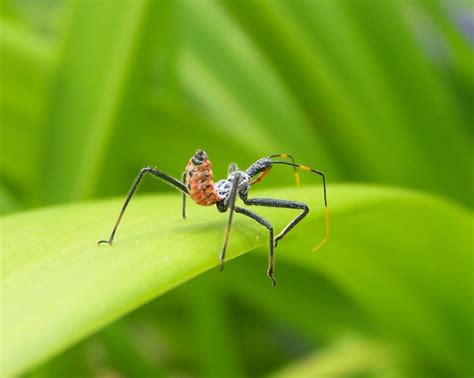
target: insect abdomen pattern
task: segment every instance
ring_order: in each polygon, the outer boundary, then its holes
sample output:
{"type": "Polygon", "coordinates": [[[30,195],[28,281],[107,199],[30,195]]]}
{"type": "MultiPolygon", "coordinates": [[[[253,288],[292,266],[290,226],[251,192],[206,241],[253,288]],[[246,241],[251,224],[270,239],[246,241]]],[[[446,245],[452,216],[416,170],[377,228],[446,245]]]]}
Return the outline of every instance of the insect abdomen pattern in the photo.
{"type": "Polygon", "coordinates": [[[222,199],[216,192],[213,181],[212,164],[208,159],[198,165],[193,163],[192,158],[188,162],[186,169],[186,177],[185,182],[188,188],[190,196],[197,205],[209,206],[218,202],[222,199]]]}

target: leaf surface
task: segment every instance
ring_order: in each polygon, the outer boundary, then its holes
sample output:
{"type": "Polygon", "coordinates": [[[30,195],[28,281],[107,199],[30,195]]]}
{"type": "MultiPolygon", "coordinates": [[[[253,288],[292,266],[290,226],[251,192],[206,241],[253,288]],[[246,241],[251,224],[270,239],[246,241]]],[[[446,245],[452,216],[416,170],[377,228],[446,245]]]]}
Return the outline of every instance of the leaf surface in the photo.
{"type": "MultiPolygon", "coordinates": [[[[97,246],[97,240],[108,236],[123,199],[91,202],[48,208],[2,218],[3,238],[3,264],[1,276],[4,334],[2,340],[2,368],[5,374],[18,374],[48,358],[159,295],[205,271],[218,265],[218,256],[222,245],[227,215],[218,213],[215,209],[190,206],[188,219],[180,220],[180,195],[144,196],[134,199],[121,224],[113,246],[97,246]]],[[[461,232],[469,226],[469,216],[457,207],[414,193],[381,188],[339,185],[328,188],[332,223],[337,224],[355,214],[363,213],[369,226],[384,230],[383,207],[394,208],[403,205],[429,207],[433,212],[451,216],[450,227],[459,222],[459,234],[453,247],[469,246],[469,238],[461,232]]],[[[300,189],[292,188],[260,191],[256,196],[293,199],[307,202],[313,211],[301,227],[297,227],[281,245],[298,243],[299,250],[306,250],[316,266],[320,260],[325,271],[330,272],[338,282],[345,282],[341,278],[342,265],[338,264],[331,270],[323,255],[310,255],[311,244],[316,244],[324,232],[321,186],[308,186],[300,189]]],[[[235,216],[228,253],[229,259],[266,244],[268,236],[267,231],[252,220],[235,216]]],[[[255,211],[271,220],[276,230],[282,229],[295,213],[279,209],[254,208],[255,211]]],[[[322,248],[333,253],[347,251],[345,236],[341,232],[322,248]]],[[[366,306],[373,304],[369,295],[363,295],[361,285],[355,292],[366,306]]],[[[391,235],[394,240],[410,240],[414,236],[408,233],[391,235]]],[[[374,233],[372,238],[384,240],[391,234],[389,228],[383,233],[374,233]]],[[[459,251],[453,269],[462,261],[463,251],[459,251]]],[[[460,277],[451,286],[459,286],[464,276],[460,277]]],[[[410,220],[417,220],[415,211],[410,220]]],[[[353,267],[346,266],[348,275],[353,267]]],[[[279,247],[277,253],[286,249],[279,247]]],[[[403,216],[397,222],[404,222],[403,216]]]]}

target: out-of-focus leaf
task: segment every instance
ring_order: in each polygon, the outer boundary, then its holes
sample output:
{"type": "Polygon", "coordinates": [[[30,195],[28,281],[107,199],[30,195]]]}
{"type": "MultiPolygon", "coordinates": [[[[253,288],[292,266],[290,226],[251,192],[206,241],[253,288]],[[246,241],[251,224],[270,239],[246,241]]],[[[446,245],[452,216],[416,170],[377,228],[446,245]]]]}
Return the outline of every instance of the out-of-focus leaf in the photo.
{"type": "MultiPolygon", "coordinates": [[[[265,272],[268,249],[260,248],[255,255],[242,257],[234,263],[235,267],[227,270],[227,274],[224,278],[227,287],[227,291],[234,295],[243,303],[276,322],[283,324],[289,324],[296,331],[302,334],[316,345],[333,340],[349,332],[355,332],[372,333],[372,328],[363,311],[348,295],[319,273],[289,264],[285,264],[280,261],[283,252],[277,251],[278,261],[277,266],[279,282],[278,289],[273,292],[268,291],[265,272]]],[[[308,254],[313,257],[309,250],[297,248],[288,250],[284,248],[284,253],[308,254]]]]}
{"type": "MultiPolygon", "coordinates": [[[[474,315],[471,287],[472,247],[471,233],[472,215],[461,208],[428,196],[416,195],[401,192],[395,197],[368,205],[359,205],[358,190],[353,190],[352,203],[343,216],[332,217],[332,239],[318,258],[300,252],[311,248],[312,242],[309,237],[303,240],[291,239],[284,244],[278,254],[280,260],[290,260],[306,269],[312,269],[321,274],[352,299],[358,307],[365,311],[377,335],[398,346],[415,360],[421,370],[433,375],[467,376],[472,369],[470,354],[473,336],[472,319],[474,315]]],[[[299,230],[309,235],[312,229],[304,222],[299,230]]]]}
{"type": "Polygon", "coordinates": [[[292,5],[299,12],[288,12],[291,4],[284,2],[258,1],[247,0],[237,3],[226,0],[225,7],[278,73],[288,90],[298,102],[300,109],[307,118],[315,119],[315,112],[320,119],[313,121],[326,150],[332,152],[331,158],[347,179],[368,180],[396,185],[401,184],[438,192],[471,205],[472,198],[458,188],[470,186],[470,176],[462,167],[471,164],[470,144],[461,111],[454,94],[430,64],[408,27],[402,3],[394,1],[367,4],[363,3],[329,2],[322,5],[316,2],[303,2],[292,5]],[[448,155],[443,151],[458,151],[448,155]]]}
{"type": "Polygon", "coordinates": [[[18,198],[6,187],[2,185],[0,185],[0,215],[2,215],[11,212],[20,210],[20,206],[18,198]]]}
{"type": "MultiPolygon", "coordinates": [[[[469,134],[462,118],[460,107],[461,102],[457,100],[455,93],[429,60],[408,25],[408,11],[406,3],[394,0],[389,0],[382,2],[373,2],[369,7],[360,2],[343,1],[346,10],[355,20],[363,38],[370,43],[372,54],[381,70],[385,72],[393,98],[393,103],[407,121],[398,124],[398,128],[405,129],[406,137],[413,140],[412,153],[418,153],[426,163],[421,166],[410,162],[388,172],[397,172],[389,182],[395,184],[408,183],[422,189],[435,191],[472,205],[472,197],[468,191],[459,189],[471,187],[471,176],[464,167],[472,164],[472,158],[469,134]]],[[[380,160],[381,166],[390,161],[397,162],[399,156],[405,153],[406,149],[385,150],[385,156],[380,160]]],[[[386,129],[383,123],[377,126],[382,130],[386,129]]]]}
{"type": "Polygon", "coordinates": [[[15,189],[15,194],[20,207],[38,204],[40,178],[39,167],[34,163],[40,161],[43,148],[43,133],[40,126],[44,120],[48,104],[48,96],[52,79],[54,75],[54,57],[52,44],[47,40],[34,34],[23,25],[12,20],[0,18],[0,133],[1,137],[0,174],[5,184],[15,189]]]}
{"type": "Polygon", "coordinates": [[[226,298],[222,283],[214,274],[213,279],[202,279],[188,286],[186,292],[188,301],[191,330],[189,334],[189,341],[195,353],[200,376],[213,377],[225,376],[231,372],[237,376],[244,376],[243,369],[242,353],[237,340],[237,331],[231,321],[232,317],[229,306],[226,306],[226,298]],[[226,348],[222,347],[218,340],[226,340],[226,348]]]}
{"type": "Polygon", "coordinates": [[[312,377],[341,377],[376,374],[384,377],[397,376],[394,366],[397,357],[389,347],[367,340],[350,339],[333,346],[297,361],[290,365],[268,376],[273,378],[312,377]]]}
{"type": "Polygon", "coordinates": [[[88,197],[95,190],[105,154],[109,146],[112,134],[122,102],[136,47],[142,32],[147,14],[148,0],[138,0],[131,3],[126,1],[100,2],[90,2],[86,1],[72,2],[68,26],[60,54],[58,81],[55,86],[49,119],[48,147],[45,151],[46,156],[42,174],[44,178],[43,192],[45,201],[50,203],[88,197]]]}
{"type": "Polygon", "coordinates": [[[183,3],[182,8],[182,17],[187,20],[184,30],[184,49],[180,62],[180,70],[182,77],[184,90],[203,107],[202,111],[208,118],[216,120],[218,127],[214,132],[225,134],[230,141],[234,140],[241,144],[243,150],[249,149],[258,154],[270,154],[277,150],[288,150],[298,155],[299,159],[315,159],[327,170],[335,171],[329,161],[327,147],[322,141],[317,131],[303,113],[273,67],[259,49],[221,5],[210,3],[183,3]]]}

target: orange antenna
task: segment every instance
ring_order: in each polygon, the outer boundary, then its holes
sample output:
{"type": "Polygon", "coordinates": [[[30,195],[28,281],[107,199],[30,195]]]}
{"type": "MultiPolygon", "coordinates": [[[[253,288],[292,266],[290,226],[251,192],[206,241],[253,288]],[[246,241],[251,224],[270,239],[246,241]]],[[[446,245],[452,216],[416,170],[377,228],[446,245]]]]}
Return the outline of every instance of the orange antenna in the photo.
{"type": "Polygon", "coordinates": [[[295,181],[297,187],[300,187],[301,182],[299,173],[297,169],[297,165],[292,155],[290,155],[286,153],[281,153],[283,154],[277,154],[269,156],[269,158],[287,158],[291,159],[293,168],[294,169],[295,181]]]}

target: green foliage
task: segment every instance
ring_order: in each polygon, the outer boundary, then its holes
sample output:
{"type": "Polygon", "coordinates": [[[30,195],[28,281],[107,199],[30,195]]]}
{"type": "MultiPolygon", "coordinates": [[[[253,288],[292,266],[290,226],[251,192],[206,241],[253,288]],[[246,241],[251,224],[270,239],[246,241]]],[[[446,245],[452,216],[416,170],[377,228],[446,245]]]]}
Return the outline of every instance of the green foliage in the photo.
{"type": "MultiPolygon", "coordinates": [[[[472,7],[463,1],[338,1],[285,0],[201,1],[139,0],[133,1],[5,0],[0,2],[0,213],[7,214],[54,204],[74,203],[2,218],[2,368],[35,376],[101,375],[154,376],[184,375],[223,376],[351,374],[382,375],[472,375],[472,301],[470,275],[472,184],[473,48],[462,19],[472,16],[472,7]],[[145,165],[155,165],[178,178],[194,149],[205,148],[213,162],[215,176],[223,177],[231,160],[244,167],[263,155],[282,152],[292,153],[300,162],[325,171],[331,184],[339,181],[376,183],[381,186],[332,185],[329,196],[333,237],[317,255],[307,254],[322,231],[319,196],[314,197],[316,178],[302,176],[307,189],[278,191],[275,187],[291,184],[291,170],[275,168],[262,185],[264,195],[298,199],[310,203],[318,215],[304,221],[278,248],[277,290],[272,290],[265,273],[265,250],[239,257],[220,274],[209,272],[184,285],[180,284],[216,265],[225,221],[214,209],[192,209],[186,224],[179,219],[179,194],[135,199],[113,248],[96,248],[95,239],[106,237],[121,200],[80,203],[76,201],[124,194],[137,171],[145,165]],[[389,186],[422,190],[425,194],[393,189],[389,186]],[[178,285],[175,289],[146,305],[152,298],[178,285]]],[[[265,232],[246,220],[236,221],[230,254],[236,256],[265,244],[265,232]]],[[[290,219],[287,211],[259,209],[280,227],[290,219]]],[[[169,188],[146,181],[142,191],[165,191],[169,188]]]]}
{"type": "MultiPolygon", "coordinates": [[[[118,200],[51,208],[4,218],[4,265],[2,279],[5,330],[3,340],[4,360],[2,364],[7,374],[17,373],[45,359],[162,293],[217,265],[226,219],[210,209],[193,209],[188,220],[179,220],[179,196],[160,196],[136,199],[113,247],[95,245],[99,232],[106,235],[113,216],[122,203],[118,200]]],[[[296,236],[285,241],[278,250],[278,257],[327,276],[336,288],[351,294],[352,299],[373,323],[372,331],[394,340],[405,352],[411,348],[420,366],[426,361],[437,361],[437,371],[466,373],[466,363],[469,359],[470,327],[473,309],[465,306],[470,301],[463,290],[469,283],[469,256],[464,252],[469,246],[470,216],[452,205],[416,194],[367,187],[344,186],[331,188],[333,239],[319,256],[295,251],[309,251],[318,240],[303,235],[322,235],[322,211],[307,220],[296,236]],[[410,230],[404,230],[405,222],[410,222],[410,230]],[[444,253],[449,247],[453,248],[449,256],[444,253]],[[412,257],[410,246],[418,252],[412,257]],[[402,303],[405,310],[396,311],[402,303]]],[[[250,220],[236,218],[229,257],[234,257],[267,243],[267,231],[250,220]]],[[[326,324],[345,325],[345,317],[330,318],[348,305],[330,299],[305,325],[307,335],[316,339],[324,337],[326,324]]],[[[276,304],[275,312],[282,312],[279,290],[270,291],[269,281],[250,296],[256,299],[255,306],[264,308],[276,304]]],[[[315,187],[299,190],[269,191],[264,194],[279,198],[287,195],[302,200],[310,197],[309,205],[314,209],[321,209],[320,197],[314,197],[315,187]]],[[[250,268],[244,283],[235,269],[227,279],[239,292],[263,277],[264,262],[260,268],[250,268]]],[[[261,213],[272,220],[278,231],[289,221],[288,212],[265,208],[261,213]]],[[[198,308],[206,312],[196,318],[209,316],[208,298],[198,308]]],[[[281,286],[293,286],[285,272],[281,272],[281,286]]],[[[286,315],[291,324],[298,324],[298,317],[290,310],[286,315]]],[[[222,276],[233,270],[231,264],[222,276]]]]}

